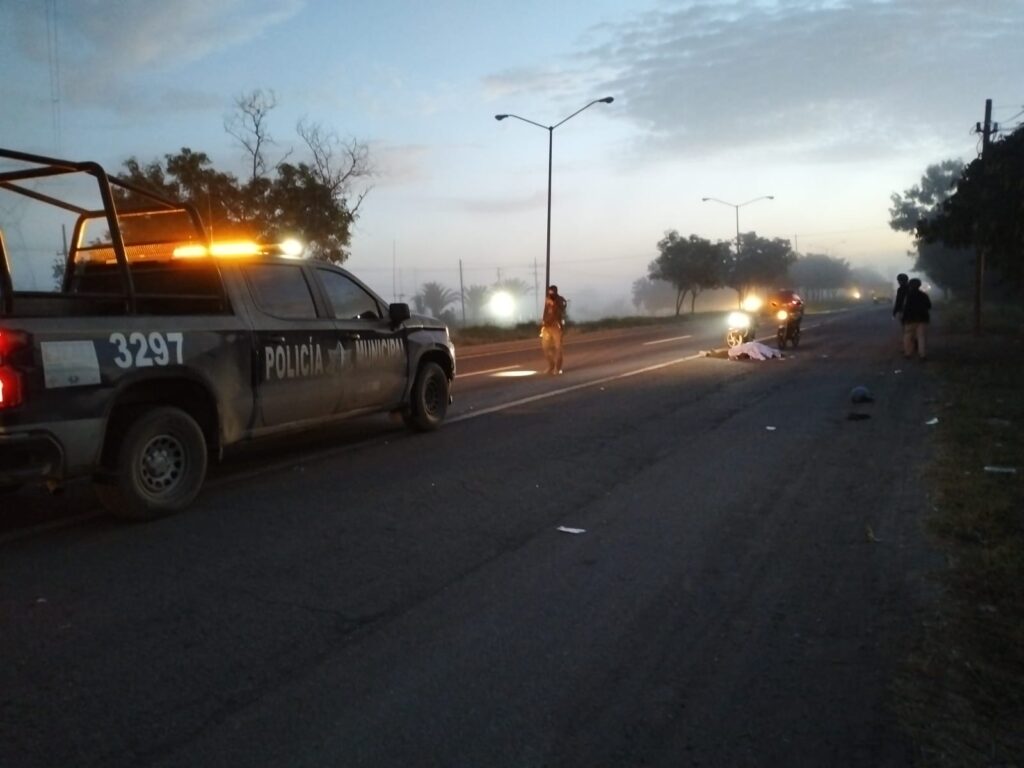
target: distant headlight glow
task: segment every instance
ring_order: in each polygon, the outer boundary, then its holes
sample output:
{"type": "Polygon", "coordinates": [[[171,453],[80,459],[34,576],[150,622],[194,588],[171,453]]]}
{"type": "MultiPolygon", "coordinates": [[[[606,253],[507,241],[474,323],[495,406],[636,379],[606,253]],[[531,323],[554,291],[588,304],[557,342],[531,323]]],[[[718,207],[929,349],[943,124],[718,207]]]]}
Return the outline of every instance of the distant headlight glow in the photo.
{"type": "Polygon", "coordinates": [[[497,318],[503,320],[511,320],[515,314],[516,308],[516,302],[512,295],[504,291],[500,291],[493,294],[488,304],[489,311],[497,318]]]}

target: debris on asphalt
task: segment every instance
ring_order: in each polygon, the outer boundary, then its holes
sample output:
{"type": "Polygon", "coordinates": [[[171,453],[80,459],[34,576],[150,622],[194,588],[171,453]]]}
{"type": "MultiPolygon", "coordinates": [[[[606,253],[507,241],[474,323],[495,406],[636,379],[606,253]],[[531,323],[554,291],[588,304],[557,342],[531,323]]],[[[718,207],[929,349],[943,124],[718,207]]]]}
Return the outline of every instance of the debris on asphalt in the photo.
{"type": "Polygon", "coordinates": [[[939,419],[937,417],[933,417],[933,418],[925,422],[925,425],[933,426],[939,423],[939,419]]]}
{"type": "Polygon", "coordinates": [[[564,526],[560,526],[556,529],[559,531],[571,534],[580,534],[585,533],[585,529],[577,528],[573,528],[564,526]]]}
{"type": "Polygon", "coordinates": [[[866,525],[866,535],[867,541],[874,543],[879,543],[882,541],[876,537],[872,528],[870,525],[866,525]]]}
{"type": "Polygon", "coordinates": [[[773,426],[766,426],[766,430],[769,431],[776,431],[777,427],[773,426]]]}
{"type": "Polygon", "coordinates": [[[985,472],[1000,474],[1017,474],[1017,468],[1013,467],[996,466],[992,465],[988,465],[983,468],[985,472]]]}
{"type": "Polygon", "coordinates": [[[851,401],[855,403],[870,403],[874,402],[874,396],[866,386],[858,385],[851,390],[850,397],[851,401]]]}

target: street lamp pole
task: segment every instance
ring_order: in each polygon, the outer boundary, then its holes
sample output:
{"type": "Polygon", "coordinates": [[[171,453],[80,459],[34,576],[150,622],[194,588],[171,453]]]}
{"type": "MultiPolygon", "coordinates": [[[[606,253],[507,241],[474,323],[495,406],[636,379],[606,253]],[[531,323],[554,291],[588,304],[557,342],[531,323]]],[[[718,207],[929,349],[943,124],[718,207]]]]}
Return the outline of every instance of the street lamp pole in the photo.
{"type": "Polygon", "coordinates": [[[547,205],[546,254],[545,265],[545,294],[551,283],[550,274],[551,270],[550,259],[551,235],[552,185],[553,141],[553,133],[555,129],[577,115],[595,104],[601,103],[610,104],[614,101],[614,97],[606,97],[591,102],[554,125],[546,126],[529,119],[513,114],[495,114],[495,119],[499,121],[509,118],[514,118],[548,131],[549,135],[548,178],[547,205]]]}
{"type": "Polygon", "coordinates": [[[701,202],[713,201],[731,207],[735,209],[736,242],[737,248],[737,257],[739,256],[741,248],[741,241],[739,221],[739,209],[745,206],[763,199],[774,200],[773,194],[752,199],[740,204],[735,204],[713,197],[703,197],[701,202]]]}

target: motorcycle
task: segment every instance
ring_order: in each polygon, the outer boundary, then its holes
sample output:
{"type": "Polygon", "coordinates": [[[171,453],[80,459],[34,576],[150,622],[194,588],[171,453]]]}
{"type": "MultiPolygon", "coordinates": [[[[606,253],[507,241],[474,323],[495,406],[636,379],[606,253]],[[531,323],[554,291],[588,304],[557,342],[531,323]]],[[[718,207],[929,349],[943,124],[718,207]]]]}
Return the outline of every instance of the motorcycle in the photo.
{"type": "Polygon", "coordinates": [[[776,338],[779,349],[784,349],[787,343],[791,344],[794,348],[798,346],[800,341],[801,325],[804,312],[804,305],[802,299],[793,290],[778,290],[769,299],[769,309],[773,314],[776,324],[776,338]]]}
{"type": "Polygon", "coordinates": [[[756,324],[754,314],[741,311],[734,311],[727,316],[727,324],[726,343],[729,348],[751,341],[756,337],[756,324]]]}
{"type": "Polygon", "coordinates": [[[775,317],[777,324],[777,329],[776,336],[779,349],[785,349],[787,342],[795,348],[799,345],[801,329],[802,312],[795,312],[791,310],[780,309],[775,313],[775,317]]]}
{"type": "Polygon", "coordinates": [[[756,339],[757,323],[757,313],[763,303],[758,297],[749,296],[742,302],[741,310],[732,312],[727,317],[726,345],[730,348],[756,339]]]}

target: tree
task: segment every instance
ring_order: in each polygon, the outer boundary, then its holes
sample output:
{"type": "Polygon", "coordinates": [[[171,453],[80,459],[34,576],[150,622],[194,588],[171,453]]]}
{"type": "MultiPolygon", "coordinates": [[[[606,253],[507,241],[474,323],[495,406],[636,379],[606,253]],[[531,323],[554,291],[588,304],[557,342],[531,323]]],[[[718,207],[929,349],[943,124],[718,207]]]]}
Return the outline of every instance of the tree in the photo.
{"type": "Polygon", "coordinates": [[[728,243],[713,243],[696,235],[691,235],[685,240],[674,230],[670,230],[657,245],[660,254],[648,267],[648,278],[653,281],[665,281],[676,289],[675,304],[675,313],[678,317],[687,293],[691,295],[691,314],[695,309],[695,299],[702,290],[721,286],[724,276],[723,268],[728,257],[728,243]]]}
{"type": "Polygon", "coordinates": [[[489,291],[489,287],[482,285],[471,285],[465,289],[465,302],[468,321],[478,322],[482,319],[484,308],[488,299],[489,291]]]}
{"type": "Polygon", "coordinates": [[[752,290],[757,287],[767,288],[787,274],[788,267],[797,259],[788,240],[778,238],[770,240],[758,237],[755,232],[742,234],[739,253],[731,255],[723,284],[736,290],[740,301],[752,290]]]}
{"type": "Polygon", "coordinates": [[[808,254],[797,258],[789,267],[788,274],[790,283],[806,294],[806,298],[822,298],[850,285],[852,281],[851,268],[846,260],[821,254],[808,254]]]}
{"type": "MultiPolygon", "coordinates": [[[[225,128],[248,154],[249,181],[242,183],[231,174],[215,171],[207,154],[182,147],[179,153],[165,155],[163,160],[142,164],[134,157],[125,162],[124,178],[140,187],[196,205],[212,237],[249,237],[271,243],[295,236],[303,241],[310,257],[339,264],[346,260],[353,226],[369,188],[358,190],[356,185],[372,175],[368,148],[354,139],[346,142],[317,124],[300,121],[296,129],[304,144],[308,161],[287,162],[291,149],[273,166],[267,158],[267,148],[275,143],[268,130],[268,116],[277,103],[274,93],[257,90],[235,98],[236,115],[225,121],[225,128]]],[[[131,193],[117,192],[119,203],[130,205],[137,202],[131,193]]],[[[136,221],[134,227],[155,226],[156,221],[136,221]]]]}
{"type": "Polygon", "coordinates": [[[918,238],[929,244],[937,244],[956,249],[984,249],[987,265],[1018,287],[1024,280],[1024,269],[1020,256],[1024,249],[1024,157],[1024,126],[1002,139],[990,142],[984,157],[972,161],[964,170],[953,193],[946,198],[932,215],[919,221],[916,228],[918,238]]]}
{"type": "Polygon", "coordinates": [[[674,286],[663,280],[654,280],[648,277],[641,277],[634,281],[632,288],[632,303],[638,310],[642,308],[651,314],[675,308],[677,292],[674,286]]]}
{"type": "Polygon", "coordinates": [[[964,164],[958,160],[946,160],[941,163],[928,166],[920,183],[904,191],[903,195],[893,193],[891,197],[890,218],[890,228],[910,233],[915,236],[914,251],[909,255],[916,256],[914,270],[926,273],[933,282],[949,291],[965,291],[973,284],[974,258],[973,248],[937,242],[928,242],[926,237],[919,231],[920,227],[940,215],[946,202],[956,193],[957,186],[964,172],[964,164]]]}
{"type": "Polygon", "coordinates": [[[456,301],[459,297],[458,293],[449,289],[438,282],[428,282],[423,285],[418,295],[413,299],[420,311],[426,310],[433,317],[440,318],[447,307],[456,301]],[[417,297],[421,301],[416,301],[417,297]]]}

